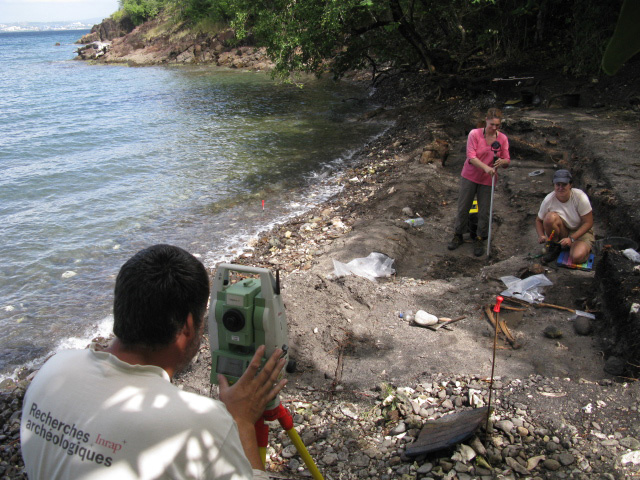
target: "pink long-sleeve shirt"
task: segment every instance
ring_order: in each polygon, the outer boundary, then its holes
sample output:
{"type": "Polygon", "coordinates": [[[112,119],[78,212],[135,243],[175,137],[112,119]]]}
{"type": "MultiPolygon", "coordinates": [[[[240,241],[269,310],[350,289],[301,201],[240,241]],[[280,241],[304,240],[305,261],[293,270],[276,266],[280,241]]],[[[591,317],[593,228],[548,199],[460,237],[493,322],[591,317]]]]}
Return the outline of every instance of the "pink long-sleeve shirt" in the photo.
{"type": "MultiPolygon", "coordinates": [[[[472,129],[468,136],[466,160],[462,169],[461,176],[477,184],[488,185],[492,185],[491,175],[487,174],[481,169],[471,164],[469,159],[477,158],[483,163],[492,167],[494,154],[490,146],[485,139],[483,128],[472,129]]],[[[504,133],[498,132],[497,140],[500,144],[500,149],[496,152],[498,157],[510,161],[509,147],[508,138],[504,133]]]]}

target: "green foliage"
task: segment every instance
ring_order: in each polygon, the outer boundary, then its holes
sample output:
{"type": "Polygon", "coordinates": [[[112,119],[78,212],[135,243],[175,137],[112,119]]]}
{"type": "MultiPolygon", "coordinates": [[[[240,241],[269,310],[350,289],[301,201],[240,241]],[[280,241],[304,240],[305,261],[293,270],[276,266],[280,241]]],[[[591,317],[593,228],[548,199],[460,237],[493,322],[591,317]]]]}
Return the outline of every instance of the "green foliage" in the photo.
{"type": "Polygon", "coordinates": [[[566,66],[565,69],[570,73],[576,75],[598,72],[603,54],[608,40],[612,34],[620,7],[619,2],[604,4],[595,0],[592,0],[586,4],[584,9],[575,9],[571,17],[567,18],[568,24],[568,35],[565,39],[567,48],[562,57],[566,66]]]}
{"type": "Polygon", "coordinates": [[[640,3],[636,0],[625,0],[621,9],[619,17],[612,37],[608,44],[602,59],[602,68],[605,73],[611,75],[615,74],[624,63],[640,51],[640,3]]]}
{"type": "MultiPolygon", "coordinates": [[[[260,44],[265,45],[276,64],[276,73],[282,77],[293,71],[313,72],[317,75],[331,69],[335,76],[339,76],[349,69],[368,65],[378,72],[400,65],[417,65],[423,68],[430,68],[428,39],[420,33],[416,27],[428,24],[430,20],[436,23],[451,7],[438,5],[425,7],[425,3],[402,0],[303,0],[293,2],[285,0],[231,0],[231,6],[234,13],[233,25],[240,37],[251,33],[260,44]]],[[[434,36],[431,40],[435,46],[440,40],[434,36]]]]}
{"type": "Polygon", "coordinates": [[[251,33],[259,43],[265,45],[271,57],[276,61],[276,72],[285,78],[290,71],[315,72],[322,72],[325,59],[331,58],[342,44],[343,28],[339,21],[341,14],[349,10],[353,4],[359,4],[360,0],[329,1],[315,0],[307,0],[299,2],[289,2],[285,0],[262,1],[244,0],[232,0],[235,16],[232,25],[240,39],[251,33]]]}
{"type": "Polygon", "coordinates": [[[122,20],[125,16],[125,14],[123,10],[121,9],[119,9],[111,15],[111,17],[114,21],[118,22],[122,20]]]}
{"type": "Polygon", "coordinates": [[[169,0],[179,13],[181,19],[191,24],[196,24],[205,21],[209,21],[215,23],[231,21],[231,14],[228,0],[169,0]]]}
{"type": "Polygon", "coordinates": [[[595,71],[600,58],[592,52],[602,52],[607,31],[611,32],[611,6],[594,0],[454,0],[447,2],[432,2],[427,0],[229,0],[229,11],[233,18],[232,24],[241,38],[251,34],[258,43],[265,46],[276,65],[276,74],[283,77],[294,71],[311,72],[319,75],[330,70],[337,78],[352,68],[369,67],[376,76],[404,69],[418,69],[447,73],[469,66],[481,51],[483,61],[496,65],[504,61],[517,62],[531,58],[553,63],[551,69],[560,66],[572,73],[586,73],[595,71]],[[549,55],[551,46],[562,47],[549,55]]]}
{"type": "Polygon", "coordinates": [[[120,0],[119,2],[121,11],[130,18],[134,25],[138,25],[157,16],[164,7],[168,0],[120,0]]]}
{"type": "Polygon", "coordinates": [[[543,62],[548,68],[558,68],[568,73],[581,74],[597,72],[607,39],[611,36],[622,0],[493,0],[452,0],[445,2],[430,0],[121,0],[122,10],[137,24],[156,15],[163,7],[173,12],[181,20],[204,32],[229,23],[235,30],[237,38],[266,48],[275,65],[275,75],[287,78],[294,72],[305,72],[320,75],[328,71],[338,78],[350,69],[369,68],[374,79],[403,70],[420,70],[439,73],[451,73],[487,65],[497,66],[504,62],[543,62]]]}

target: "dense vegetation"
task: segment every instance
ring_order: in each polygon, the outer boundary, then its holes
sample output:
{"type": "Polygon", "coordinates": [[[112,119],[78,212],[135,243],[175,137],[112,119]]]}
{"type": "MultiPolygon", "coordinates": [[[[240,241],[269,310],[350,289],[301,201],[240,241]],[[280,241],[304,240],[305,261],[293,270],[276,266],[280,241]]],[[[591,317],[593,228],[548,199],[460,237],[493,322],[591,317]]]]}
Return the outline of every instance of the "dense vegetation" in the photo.
{"type": "Polygon", "coordinates": [[[599,70],[603,53],[614,30],[623,0],[452,0],[445,2],[426,0],[120,0],[120,15],[127,15],[136,25],[153,18],[163,11],[175,19],[203,29],[230,25],[235,31],[238,42],[249,41],[255,45],[265,46],[276,66],[276,74],[286,76],[295,71],[319,74],[330,71],[337,77],[354,68],[369,68],[377,76],[405,70],[420,70],[433,73],[467,73],[479,67],[490,65],[544,62],[547,67],[558,68],[570,74],[588,74],[599,70]]]}

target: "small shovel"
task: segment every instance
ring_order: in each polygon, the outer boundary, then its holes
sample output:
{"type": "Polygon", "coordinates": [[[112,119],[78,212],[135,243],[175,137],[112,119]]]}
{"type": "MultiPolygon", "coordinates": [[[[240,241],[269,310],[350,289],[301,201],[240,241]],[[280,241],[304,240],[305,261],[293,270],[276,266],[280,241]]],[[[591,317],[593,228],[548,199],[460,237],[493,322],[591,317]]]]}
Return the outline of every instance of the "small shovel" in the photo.
{"type": "Polygon", "coordinates": [[[460,316],[460,317],[444,322],[441,323],[436,326],[429,326],[425,327],[428,328],[434,331],[436,331],[441,328],[464,319],[467,317],[465,316],[460,316]]]}

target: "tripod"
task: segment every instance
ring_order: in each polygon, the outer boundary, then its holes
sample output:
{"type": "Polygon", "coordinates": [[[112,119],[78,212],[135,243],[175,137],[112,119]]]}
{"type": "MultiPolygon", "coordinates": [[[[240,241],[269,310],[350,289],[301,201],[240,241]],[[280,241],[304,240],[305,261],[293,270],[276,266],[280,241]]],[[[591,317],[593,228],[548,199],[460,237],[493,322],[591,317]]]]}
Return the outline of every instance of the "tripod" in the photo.
{"type": "Polygon", "coordinates": [[[255,427],[259,450],[262,458],[263,464],[266,464],[266,451],[268,443],[269,427],[265,422],[278,420],[280,424],[287,434],[295,446],[298,453],[302,458],[305,464],[309,470],[314,480],[323,480],[323,477],[314,462],[297,432],[294,428],[293,419],[290,413],[280,402],[278,398],[273,401],[278,404],[273,408],[265,410],[262,417],[256,422],[255,427]]]}

